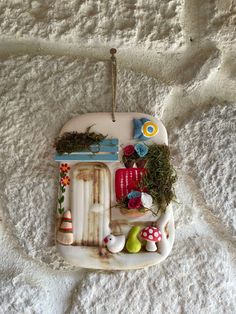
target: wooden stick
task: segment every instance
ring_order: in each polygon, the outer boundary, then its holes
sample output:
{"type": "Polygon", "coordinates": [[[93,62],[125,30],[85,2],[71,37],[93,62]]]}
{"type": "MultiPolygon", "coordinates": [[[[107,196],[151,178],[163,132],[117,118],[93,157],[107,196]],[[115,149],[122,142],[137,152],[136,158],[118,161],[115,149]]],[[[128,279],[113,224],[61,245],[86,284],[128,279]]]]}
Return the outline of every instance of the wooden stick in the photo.
{"type": "Polygon", "coordinates": [[[84,208],[81,208],[81,211],[84,210],[83,228],[83,234],[82,243],[83,245],[87,245],[88,239],[88,222],[89,204],[89,192],[90,188],[89,185],[89,181],[85,180],[84,183],[84,203],[83,201],[84,208]]]}
{"type": "Polygon", "coordinates": [[[110,192],[111,186],[110,188],[109,174],[108,172],[109,170],[104,169],[104,180],[103,187],[104,203],[103,222],[103,238],[109,234],[110,232],[110,226],[109,228],[110,222],[110,192]]]}
{"type": "Polygon", "coordinates": [[[99,212],[99,246],[102,246],[103,244],[103,233],[104,235],[103,229],[103,225],[104,203],[104,169],[101,169],[99,173],[99,188],[100,202],[99,202],[101,206],[102,210],[103,211],[99,212]]]}
{"type": "Polygon", "coordinates": [[[74,174],[73,179],[73,197],[72,206],[73,226],[73,232],[75,239],[76,244],[81,244],[83,231],[83,219],[84,213],[83,213],[84,193],[84,181],[82,180],[78,180],[74,174]]]}
{"type": "MultiPolygon", "coordinates": [[[[98,205],[99,199],[99,190],[98,192],[99,185],[99,170],[98,170],[95,165],[94,174],[94,204],[95,206],[98,205]]],[[[98,245],[97,229],[98,221],[97,213],[95,212],[93,212],[93,245],[96,246],[98,245]]]]}

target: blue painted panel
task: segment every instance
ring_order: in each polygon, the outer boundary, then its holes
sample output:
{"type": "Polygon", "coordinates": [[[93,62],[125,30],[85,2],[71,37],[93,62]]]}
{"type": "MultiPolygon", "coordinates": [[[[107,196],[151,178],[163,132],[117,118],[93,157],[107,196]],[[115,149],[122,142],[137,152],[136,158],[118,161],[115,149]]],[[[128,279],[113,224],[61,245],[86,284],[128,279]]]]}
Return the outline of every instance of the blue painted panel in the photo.
{"type": "Polygon", "coordinates": [[[118,145],[119,141],[118,139],[105,139],[99,143],[102,145],[118,145]]]}
{"type": "Polygon", "coordinates": [[[85,161],[89,162],[100,161],[118,161],[118,154],[64,154],[62,155],[55,155],[54,160],[57,161],[85,161]]]}
{"type": "Polygon", "coordinates": [[[97,153],[102,152],[118,152],[119,149],[118,146],[112,146],[96,145],[91,145],[90,148],[91,148],[91,152],[97,153]]]}

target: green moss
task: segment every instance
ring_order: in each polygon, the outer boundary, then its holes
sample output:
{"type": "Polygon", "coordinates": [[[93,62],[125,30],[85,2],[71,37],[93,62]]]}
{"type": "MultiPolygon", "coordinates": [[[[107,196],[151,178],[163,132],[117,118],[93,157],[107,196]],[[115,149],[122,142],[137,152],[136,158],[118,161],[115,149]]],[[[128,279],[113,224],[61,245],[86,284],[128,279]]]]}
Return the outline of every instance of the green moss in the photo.
{"type": "MultiPolygon", "coordinates": [[[[158,206],[157,207],[157,211],[164,211],[168,205],[173,199],[175,196],[173,185],[176,181],[177,177],[176,173],[171,163],[170,158],[170,152],[169,147],[165,145],[151,144],[149,148],[148,152],[145,158],[147,161],[146,166],[147,172],[142,178],[140,185],[140,189],[147,189],[148,193],[152,196],[154,205],[158,206]]],[[[155,214],[155,212],[153,209],[152,210],[155,214]]]]}
{"type": "Polygon", "coordinates": [[[54,145],[56,149],[56,150],[59,154],[77,152],[90,150],[90,146],[93,145],[99,144],[100,142],[106,138],[107,137],[99,133],[91,132],[90,131],[90,130],[92,126],[91,126],[86,129],[86,132],[82,133],[74,132],[66,132],[59,137],[55,139],[55,143],[54,145]]]}

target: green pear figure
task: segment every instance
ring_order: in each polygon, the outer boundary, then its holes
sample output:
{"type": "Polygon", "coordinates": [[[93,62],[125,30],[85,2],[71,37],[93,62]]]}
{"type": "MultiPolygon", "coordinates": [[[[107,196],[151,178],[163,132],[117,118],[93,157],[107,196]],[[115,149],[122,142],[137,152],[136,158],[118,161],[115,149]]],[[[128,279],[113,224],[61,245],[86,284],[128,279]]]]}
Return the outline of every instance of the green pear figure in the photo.
{"type": "Polygon", "coordinates": [[[141,249],[141,243],[138,239],[138,233],[140,232],[140,228],[139,226],[135,226],[131,228],[128,235],[128,239],[126,243],[126,248],[129,253],[138,253],[141,249]]]}

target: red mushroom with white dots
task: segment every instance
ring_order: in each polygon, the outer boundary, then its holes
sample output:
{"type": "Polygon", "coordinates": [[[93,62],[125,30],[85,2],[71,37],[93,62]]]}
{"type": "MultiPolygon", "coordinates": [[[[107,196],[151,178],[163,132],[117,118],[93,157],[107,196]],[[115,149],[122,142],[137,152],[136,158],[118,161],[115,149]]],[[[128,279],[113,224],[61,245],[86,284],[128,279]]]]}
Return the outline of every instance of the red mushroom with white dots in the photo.
{"type": "Polygon", "coordinates": [[[160,242],[162,239],[162,234],[160,230],[156,227],[150,226],[149,227],[145,227],[141,232],[141,238],[145,240],[146,240],[146,245],[145,247],[147,251],[151,252],[155,252],[157,249],[156,242],[160,242]]]}

